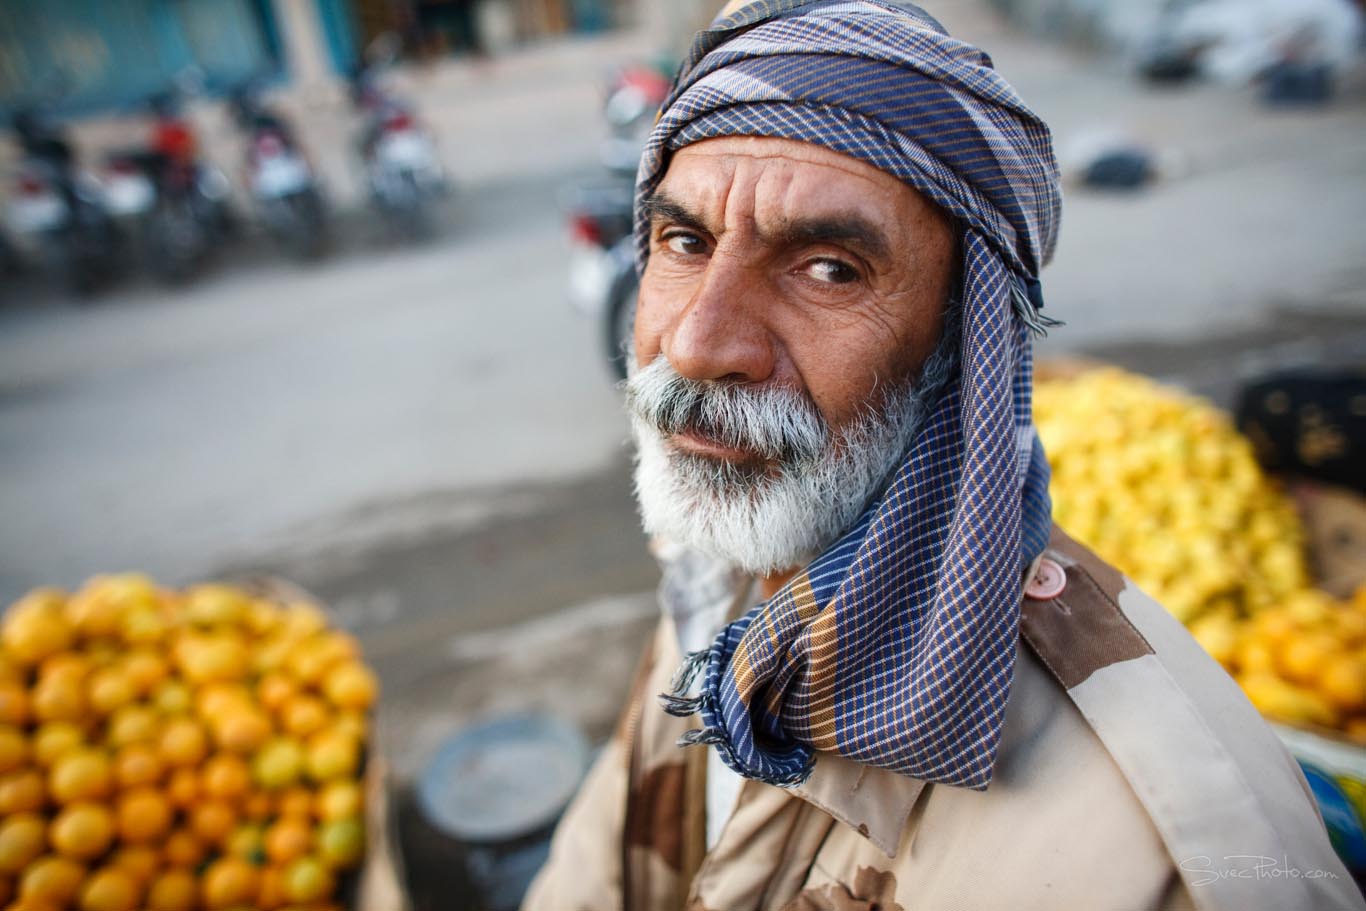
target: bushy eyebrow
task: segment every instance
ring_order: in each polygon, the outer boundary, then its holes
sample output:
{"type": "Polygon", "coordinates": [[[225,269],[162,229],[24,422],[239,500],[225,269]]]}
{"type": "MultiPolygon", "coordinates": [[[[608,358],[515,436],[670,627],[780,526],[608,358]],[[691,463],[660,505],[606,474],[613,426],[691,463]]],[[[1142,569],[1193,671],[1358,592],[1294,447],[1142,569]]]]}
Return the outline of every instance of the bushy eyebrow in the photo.
{"type": "MultiPolygon", "coordinates": [[[[838,215],[791,219],[769,231],[760,231],[759,238],[765,245],[795,247],[821,243],[828,243],[849,246],[872,259],[890,260],[890,246],[883,233],[870,221],[854,212],[838,215]]],[[[654,222],[663,221],[704,233],[712,233],[701,216],[691,211],[683,204],[661,192],[656,192],[642,199],[640,205],[643,212],[654,222]]]]}

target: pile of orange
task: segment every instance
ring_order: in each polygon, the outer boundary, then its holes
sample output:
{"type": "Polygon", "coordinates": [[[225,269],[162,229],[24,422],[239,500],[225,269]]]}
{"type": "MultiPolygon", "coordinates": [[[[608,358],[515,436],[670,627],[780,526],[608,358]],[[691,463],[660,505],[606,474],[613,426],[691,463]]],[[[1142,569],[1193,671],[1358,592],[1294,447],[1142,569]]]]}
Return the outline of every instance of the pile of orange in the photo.
{"type": "Polygon", "coordinates": [[[0,907],[18,911],[189,911],[193,909],[336,909],[338,879],[361,861],[364,848],[362,766],[368,714],[379,688],[351,635],[329,628],[322,610],[307,601],[276,600],[222,584],[203,584],[181,592],[163,590],[143,575],[97,577],[76,593],[37,589],[11,606],[0,621],[0,907]]]}

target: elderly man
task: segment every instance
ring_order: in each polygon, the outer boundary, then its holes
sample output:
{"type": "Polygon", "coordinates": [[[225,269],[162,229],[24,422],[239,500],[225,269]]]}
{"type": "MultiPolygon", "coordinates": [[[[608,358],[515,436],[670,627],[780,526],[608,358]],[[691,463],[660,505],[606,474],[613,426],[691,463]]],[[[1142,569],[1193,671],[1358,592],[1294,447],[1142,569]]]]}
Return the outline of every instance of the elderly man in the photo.
{"type": "Polygon", "coordinates": [[[644,523],[664,563],[664,619],[644,662],[623,721],[564,819],[527,909],[1013,909],[1309,909],[1366,907],[1332,849],[1299,769],[1234,685],[1163,610],[1050,523],[1046,461],[1032,431],[1030,334],[1044,325],[1037,274],[1053,250],[1061,197],[1048,132],[976,48],[949,37],[924,11],[890,0],[769,0],[731,7],[696,40],[646,148],[638,183],[636,224],[641,281],[628,400],[638,448],[637,489],[644,523]]]}

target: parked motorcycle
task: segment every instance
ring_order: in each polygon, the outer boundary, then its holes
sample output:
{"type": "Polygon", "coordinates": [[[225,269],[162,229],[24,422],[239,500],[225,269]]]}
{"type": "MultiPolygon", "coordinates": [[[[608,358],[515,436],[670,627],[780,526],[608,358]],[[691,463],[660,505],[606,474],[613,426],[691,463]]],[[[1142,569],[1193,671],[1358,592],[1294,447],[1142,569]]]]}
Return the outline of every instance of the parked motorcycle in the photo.
{"type": "Polygon", "coordinates": [[[162,93],[154,98],[151,105],[155,117],[149,150],[124,153],[111,159],[110,169],[139,169],[149,178],[155,194],[147,226],[148,254],[153,271],[168,283],[181,283],[193,277],[223,242],[234,234],[237,226],[229,204],[230,185],[222,171],[199,157],[197,139],[175,93],[162,93]]]}
{"type": "Polygon", "coordinates": [[[245,181],[261,221],[274,238],[299,259],[316,259],[325,253],[329,239],[325,200],[318,178],[308,158],[283,118],[265,107],[253,86],[247,85],[236,90],[232,99],[233,117],[246,135],[248,144],[245,166],[245,181]]]}
{"type": "Polygon", "coordinates": [[[95,176],[79,167],[74,150],[60,128],[38,109],[24,109],[14,115],[12,124],[23,154],[14,179],[8,212],[8,227],[17,245],[26,248],[52,273],[61,276],[78,295],[86,296],[104,287],[116,273],[121,260],[122,238],[104,206],[104,191],[95,176]]]}
{"type": "Polygon", "coordinates": [[[434,203],[448,192],[448,180],[437,153],[434,137],[418,120],[410,106],[387,93],[380,84],[381,64],[362,63],[353,76],[352,101],[365,118],[360,140],[360,153],[370,198],[375,207],[401,235],[414,239],[429,236],[435,228],[434,203]]]}

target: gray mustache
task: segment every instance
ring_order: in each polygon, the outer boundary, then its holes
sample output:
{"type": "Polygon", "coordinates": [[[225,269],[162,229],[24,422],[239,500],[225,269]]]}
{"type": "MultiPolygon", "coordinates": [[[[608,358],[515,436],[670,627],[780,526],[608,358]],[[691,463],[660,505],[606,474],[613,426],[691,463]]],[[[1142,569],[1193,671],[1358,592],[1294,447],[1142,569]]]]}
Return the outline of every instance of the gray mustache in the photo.
{"type": "Polygon", "coordinates": [[[623,384],[626,405],[632,417],[666,435],[693,431],[728,447],[752,452],[763,458],[790,465],[819,458],[830,442],[831,430],[809,397],[795,389],[720,381],[700,381],[680,376],[662,355],[657,357],[649,365],[634,372],[623,384]]]}

